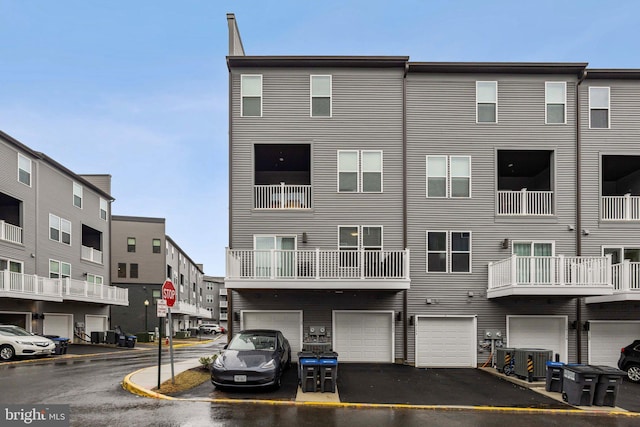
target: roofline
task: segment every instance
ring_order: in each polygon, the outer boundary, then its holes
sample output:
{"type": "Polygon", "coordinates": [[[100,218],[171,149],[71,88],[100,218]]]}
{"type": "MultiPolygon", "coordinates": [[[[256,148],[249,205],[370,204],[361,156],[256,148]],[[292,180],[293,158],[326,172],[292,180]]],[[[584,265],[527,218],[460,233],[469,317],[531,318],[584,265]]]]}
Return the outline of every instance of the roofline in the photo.
{"type": "Polygon", "coordinates": [[[164,224],[166,222],[165,218],[147,217],[131,216],[115,215],[111,215],[112,222],[114,220],[118,221],[141,222],[156,223],[160,223],[164,224]]]}
{"type": "Polygon", "coordinates": [[[573,74],[580,76],[589,63],[564,63],[542,62],[408,62],[408,69],[409,73],[413,72],[430,73],[489,73],[530,74],[573,74]]]}
{"type": "Polygon", "coordinates": [[[587,79],[640,79],[640,69],[587,69],[587,79]]]}
{"type": "MultiPolygon", "coordinates": [[[[75,180],[92,189],[97,193],[113,202],[115,198],[90,182],[78,174],[69,169],[45,154],[41,152],[33,150],[13,137],[0,130],[0,136],[2,139],[34,157],[49,164],[55,168],[63,172],[75,180]]],[[[95,176],[97,175],[106,176],[111,176],[108,174],[92,174],[95,176]]],[[[85,174],[88,175],[93,175],[91,174],[85,174]]]]}
{"type": "Polygon", "coordinates": [[[236,67],[351,67],[374,68],[381,68],[404,67],[409,58],[408,56],[227,56],[227,64],[229,68],[236,67]]]}
{"type": "Polygon", "coordinates": [[[204,272],[202,267],[202,269],[198,266],[201,265],[197,263],[179,246],[169,235],[165,235],[166,239],[170,242],[178,249],[179,249],[182,254],[187,257],[196,268],[199,272],[203,274],[203,281],[204,279],[204,272]]]}

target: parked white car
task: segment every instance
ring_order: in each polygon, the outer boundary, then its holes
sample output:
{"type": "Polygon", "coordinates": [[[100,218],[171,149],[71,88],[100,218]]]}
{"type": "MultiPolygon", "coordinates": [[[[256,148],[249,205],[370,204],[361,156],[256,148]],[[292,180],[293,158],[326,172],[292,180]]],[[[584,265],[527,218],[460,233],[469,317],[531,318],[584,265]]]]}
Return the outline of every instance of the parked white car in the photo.
{"type": "Polygon", "coordinates": [[[224,328],[217,324],[203,324],[199,326],[200,331],[205,334],[223,333],[224,332],[224,328]]]}
{"type": "Polygon", "coordinates": [[[7,361],[12,359],[17,356],[49,356],[55,354],[55,343],[51,340],[47,338],[33,334],[20,327],[13,325],[0,324],[0,361],[7,361]]]}

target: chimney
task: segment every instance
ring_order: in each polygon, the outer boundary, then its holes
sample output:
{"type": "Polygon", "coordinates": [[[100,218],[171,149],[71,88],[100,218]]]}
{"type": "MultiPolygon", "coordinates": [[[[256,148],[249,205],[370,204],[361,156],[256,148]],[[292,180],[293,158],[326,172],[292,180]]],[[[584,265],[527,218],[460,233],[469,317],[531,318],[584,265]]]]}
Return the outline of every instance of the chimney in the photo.
{"type": "Polygon", "coordinates": [[[245,56],[245,54],[240,35],[234,13],[227,13],[227,17],[229,33],[229,56],[245,56]]]}

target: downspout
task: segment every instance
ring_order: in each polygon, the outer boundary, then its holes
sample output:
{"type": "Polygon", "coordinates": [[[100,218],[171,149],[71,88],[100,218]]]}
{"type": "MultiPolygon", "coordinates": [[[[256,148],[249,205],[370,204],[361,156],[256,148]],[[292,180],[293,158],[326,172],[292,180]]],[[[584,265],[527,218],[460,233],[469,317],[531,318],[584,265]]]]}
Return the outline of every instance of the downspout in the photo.
{"type": "MultiPolygon", "coordinates": [[[[232,219],[233,215],[232,204],[232,139],[233,130],[232,132],[232,74],[229,62],[227,58],[227,63],[229,72],[228,103],[228,134],[229,138],[228,153],[228,181],[229,179],[228,196],[228,249],[232,249],[232,219]]],[[[227,302],[228,306],[227,313],[227,329],[228,341],[233,335],[233,324],[234,320],[233,313],[233,305],[232,290],[227,289],[227,302]]],[[[225,269],[226,271],[226,262],[225,264],[225,269]]],[[[225,258],[227,255],[225,252],[225,258]]],[[[225,277],[227,272],[225,271],[225,277]]]]}
{"type": "MultiPolygon", "coordinates": [[[[402,84],[402,153],[403,159],[402,178],[403,182],[402,189],[402,233],[403,248],[407,250],[407,166],[407,140],[406,121],[407,107],[406,81],[408,70],[408,62],[405,62],[402,84]]],[[[408,290],[403,290],[403,314],[402,318],[403,324],[403,360],[404,364],[408,364],[408,290]]]]}
{"type": "MultiPolygon", "coordinates": [[[[581,211],[581,142],[580,138],[581,132],[581,127],[580,90],[580,86],[587,76],[587,72],[584,68],[576,85],[576,256],[582,256],[581,211]]],[[[578,297],[576,300],[576,333],[577,363],[582,363],[582,309],[582,298],[578,297]]]]}

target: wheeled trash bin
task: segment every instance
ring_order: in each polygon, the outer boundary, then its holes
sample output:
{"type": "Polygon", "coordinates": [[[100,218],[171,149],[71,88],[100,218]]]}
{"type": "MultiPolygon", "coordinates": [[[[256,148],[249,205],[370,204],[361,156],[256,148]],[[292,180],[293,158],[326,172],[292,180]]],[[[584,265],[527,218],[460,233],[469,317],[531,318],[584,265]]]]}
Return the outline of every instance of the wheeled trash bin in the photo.
{"type": "Polygon", "coordinates": [[[619,369],[608,366],[595,366],[600,372],[599,378],[595,390],[593,404],[597,406],[608,406],[615,407],[619,387],[627,373],[619,369]]]}
{"type": "Polygon", "coordinates": [[[319,372],[320,392],[330,392],[335,393],[337,381],[338,363],[338,354],[334,352],[322,352],[319,357],[319,372]]]}
{"type": "Polygon", "coordinates": [[[319,361],[318,357],[312,352],[303,351],[298,353],[298,363],[299,367],[298,372],[298,379],[302,392],[314,392],[318,391],[319,361]]]}
{"type": "Polygon", "coordinates": [[[600,374],[600,370],[592,366],[587,365],[577,366],[571,366],[567,365],[563,369],[562,398],[572,405],[579,406],[592,406],[597,382],[600,374]]]}

